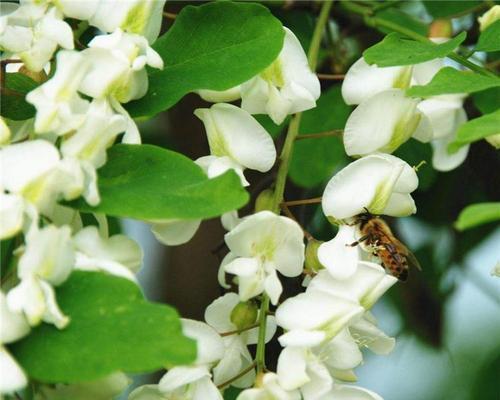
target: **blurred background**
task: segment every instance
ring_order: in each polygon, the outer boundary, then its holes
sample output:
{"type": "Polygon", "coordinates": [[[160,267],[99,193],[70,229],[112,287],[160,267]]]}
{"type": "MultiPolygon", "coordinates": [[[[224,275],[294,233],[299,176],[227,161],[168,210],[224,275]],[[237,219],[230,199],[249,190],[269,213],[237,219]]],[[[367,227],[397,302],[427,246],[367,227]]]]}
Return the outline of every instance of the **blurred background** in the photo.
{"type": "MultiPolygon", "coordinates": [[[[477,202],[500,200],[500,159],[493,147],[483,141],[472,145],[467,160],[457,169],[443,174],[432,169],[430,145],[422,144],[411,139],[395,153],[412,165],[427,162],[419,171],[420,185],[414,196],[418,210],[416,216],[388,221],[396,233],[416,255],[424,271],[411,271],[408,282],[394,286],[373,311],[382,329],[398,338],[396,348],[390,356],[374,356],[366,352],[364,365],[357,369],[359,385],[374,390],[387,400],[500,399],[500,278],[492,277],[490,271],[500,259],[500,228],[492,223],[459,233],[452,226],[464,206],[477,202]]],[[[134,221],[124,220],[122,225],[127,234],[139,241],[145,250],[144,265],[139,277],[149,299],[174,305],[184,317],[202,319],[205,307],[222,293],[216,277],[220,260],[227,250],[222,246],[224,231],[218,220],[205,221],[192,241],[182,246],[167,248],[157,243],[146,226],[134,221]]],[[[320,196],[327,180],[349,162],[338,137],[296,141],[286,199],[293,200],[320,196]]],[[[452,27],[453,33],[468,30],[467,43],[475,43],[478,35],[477,19],[488,7],[487,1],[394,1],[378,14],[425,35],[433,21],[440,19],[452,27]]],[[[208,145],[202,123],[193,114],[193,109],[210,106],[193,93],[157,118],[141,123],[143,141],[179,151],[193,159],[208,154],[208,145]]],[[[383,33],[364,24],[362,18],[348,11],[342,1],[334,5],[322,52],[319,72],[326,74],[343,74],[367,47],[381,40],[383,33]]],[[[300,133],[307,134],[342,128],[352,108],[342,102],[339,80],[322,80],[322,95],[315,110],[305,112],[300,133]]],[[[308,48],[318,7],[317,2],[269,1],[263,3],[297,35],[304,48],[308,48]]],[[[316,205],[293,207],[292,212],[305,228],[318,239],[329,240],[335,233],[316,205]]],[[[491,105],[492,98],[498,106],[499,92],[485,91],[467,99],[465,105],[469,118],[474,118],[491,105]]],[[[252,198],[272,183],[273,175],[249,174],[252,198]]],[[[268,118],[258,118],[273,135],[280,150],[283,127],[274,126],[268,118]]],[[[300,280],[287,279],[285,297],[300,291],[300,280]]],[[[176,13],[190,2],[168,1],[167,12],[176,13]]],[[[274,342],[268,355],[271,367],[279,349],[274,342]]],[[[355,2],[369,7],[390,2],[355,2]]],[[[243,215],[252,211],[252,203],[239,213],[243,215]]],[[[498,53],[486,62],[498,62],[498,53]]],[[[141,381],[152,380],[156,377],[142,377],[141,381]]],[[[165,30],[172,20],[165,19],[165,30]]]]}

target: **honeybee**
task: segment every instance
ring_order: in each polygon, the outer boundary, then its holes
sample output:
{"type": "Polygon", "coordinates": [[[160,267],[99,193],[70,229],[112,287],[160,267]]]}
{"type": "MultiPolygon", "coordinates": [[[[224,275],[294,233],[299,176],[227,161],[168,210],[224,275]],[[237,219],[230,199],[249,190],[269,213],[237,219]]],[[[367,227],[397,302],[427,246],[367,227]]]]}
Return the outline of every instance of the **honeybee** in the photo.
{"type": "Polygon", "coordinates": [[[410,250],[394,236],[390,228],[383,219],[366,211],[356,217],[355,224],[358,226],[361,236],[357,241],[348,246],[355,246],[361,243],[365,245],[371,250],[373,255],[377,256],[381,261],[384,268],[401,281],[405,281],[408,276],[409,265],[421,270],[421,266],[416,258],[410,250]]]}

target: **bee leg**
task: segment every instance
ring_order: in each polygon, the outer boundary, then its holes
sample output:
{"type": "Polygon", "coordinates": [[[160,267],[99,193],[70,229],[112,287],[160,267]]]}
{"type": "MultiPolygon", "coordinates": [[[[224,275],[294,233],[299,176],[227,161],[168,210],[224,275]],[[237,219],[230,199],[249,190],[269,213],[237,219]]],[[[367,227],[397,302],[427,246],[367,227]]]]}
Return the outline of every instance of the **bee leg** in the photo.
{"type": "Polygon", "coordinates": [[[362,236],[361,238],[354,242],[350,244],[346,244],[346,246],[353,247],[358,245],[362,242],[367,241],[365,240],[369,239],[370,235],[364,235],[366,236],[362,236]]]}

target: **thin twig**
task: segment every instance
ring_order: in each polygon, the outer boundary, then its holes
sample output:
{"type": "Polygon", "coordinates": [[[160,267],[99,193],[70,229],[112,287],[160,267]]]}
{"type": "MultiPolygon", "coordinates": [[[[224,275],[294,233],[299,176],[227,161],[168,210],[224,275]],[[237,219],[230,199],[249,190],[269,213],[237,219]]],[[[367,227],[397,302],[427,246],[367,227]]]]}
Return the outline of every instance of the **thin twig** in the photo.
{"type": "Polygon", "coordinates": [[[175,19],[177,16],[177,14],[168,12],[163,12],[163,16],[170,19],[175,19]]]}
{"type": "Polygon", "coordinates": [[[311,240],[313,239],[313,236],[300,224],[292,213],[284,202],[280,204],[282,210],[286,216],[296,222],[301,228],[303,232],[306,239],[311,240]]]}
{"type": "Polygon", "coordinates": [[[291,206],[295,206],[312,204],[316,204],[321,203],[322,199],[322,197],[317,197],[315,198],[305,199],[299,200],[285,201],[280,204],[284,205],[288,207],[291,206]]]}
{"type": "Polygon", "coordinates": [[[345,74],[330,74],[318,73],[316,74],[319,79],[326,80],[342,80],[345,78],[345,74]]]}
{"type": "Polygon", "coordinates": [[[218,389],[224,388],[226,386],[230,384],[238,379],[242,377],[251,371],[257,366],[256,362],[253,362],[251,365],[243,370],[238,374],[232,378],[218,385],[217,386],[218,389]]]}
{"type": "Polygon", "coordinates": [[[245,328],[241,329],[234,330],[221,333],[220,334],[221,337],[229,336],[234,334],[238,334],[249,330],[254,328],[259,327],[259,323],[255,323],[245,328]]]}
{"type": "Polygon", "coordinates": [[[328,137],[341,137],[343,134],[343,130],[333,130],[331,131],[327,131],[318,133],[310,134],[302,134],[295,137],[295,140],[313,139],[317,138],[328,137]]]}
{"type": "Polygon", "coordinates": [[[1,60],[0,63],[5,65],[8,64],[12,64],[23,63],[23,61],[19,59],[4,59],[6,60],[1,60]]]}

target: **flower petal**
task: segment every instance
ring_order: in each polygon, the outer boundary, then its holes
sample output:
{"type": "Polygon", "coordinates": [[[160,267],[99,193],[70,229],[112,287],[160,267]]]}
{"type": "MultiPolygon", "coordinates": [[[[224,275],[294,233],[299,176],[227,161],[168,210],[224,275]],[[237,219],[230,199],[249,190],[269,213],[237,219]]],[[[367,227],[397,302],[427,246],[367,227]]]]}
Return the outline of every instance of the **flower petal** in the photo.
{"type": "Polygon", "coordinates": [[[202,322],[189,319],[182,319],[182,328],[184,335],[197,341],[197,357],[195,362],[198,364],[206,364],[213,363],[220,360],[224,357],[224,344],[217,331],[209,325],[202,322]]]}
{"type": "Polygon", "coordinates": [[[285,390],[293,390],[298,388],[309,382],[310,379],[306,371],[307,363],[306,365],[307,350],[304,348],[290,347],[285,347],[281,352],[278,359],[277,372],[280,384],[285,390]]]}
{"type": "Polygon", "coordinates": [[[0,345],[0,370],[3,372],[0,376],[0,394],[4,394],[13,393],[24,388],[27,384],[27,378],[24,372],[17,363],[14,359],[4,347],[0,345]]]}

